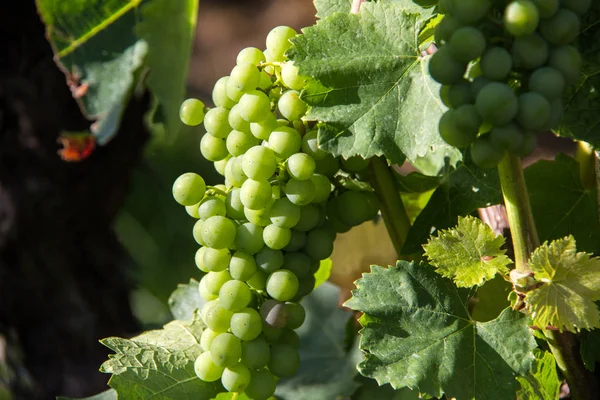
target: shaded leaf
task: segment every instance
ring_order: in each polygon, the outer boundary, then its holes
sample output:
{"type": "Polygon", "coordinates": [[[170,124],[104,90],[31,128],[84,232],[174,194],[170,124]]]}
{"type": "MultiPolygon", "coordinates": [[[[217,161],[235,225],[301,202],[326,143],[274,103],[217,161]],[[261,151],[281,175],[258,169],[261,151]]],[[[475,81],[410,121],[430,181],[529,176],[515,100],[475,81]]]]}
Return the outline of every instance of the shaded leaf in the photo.
{"type": "Polygon", "coordinates": [[[561,383],[558,377],[555,359],[553,355],[549,352],[542,351],[537,349],[534,353],[536,357],[529,374],[524,377],[516,377],[522,388],[517,393],[519,400],[554,400],[558,399],[561,383]]]}
{"type": "Polygon", "coordinates": [[[83,398],[77,398],[79,399],[64,397],[60,396],[55,399],[58,400],[117,400],[117,392],[113,389],[109,389],[107,390],[94,396],[83,398]]]}
{"type": "Polygon", "coordinates": [[[337,12],[348,13],[351,11],[352,0],[314,0],[314,5],[317,11],[316,16],[321,19],[329,16],[337,12]]]}
{"type": "Polygon", "coordinates": [[[200,310],[206,302],[200,295],[198,286],[199,282],[192,278],[188,284],[179,284],[176,290],[170,295],[168,302],[171,311],[175,319],[180,320],[186,320],[192,318],[195,310],[200,310]]]}
{"type": "Polygon", "coordinates": [[[596,363],[600,362],[600,330],[596,329],[591,331],[583,331],[580,338],[581,342],[580,351],[581,356],[585,366],[587,369],[593,372],[595,371],[596,363]]]}
{"type": "Polygon", "coordinates": [[[526,306],[532,317],[534,325],[544,329],[548,325],[574,332],[583,329],[591,329],[600,327],[600,311],[594,302],[600,300],[600,258],[592,257],[588,253],[577,252],[575,240],[571,236],[566,238],[544,243],[535,250],[528,262],[536,281],[542,285],[527,293],[525,298],[526,306]]]}
{"type": "Polygon", "coordinates": [[[391,385],[387,384],[381,386],[374,380],[361,376],[359,382],[362,382],[362,386],[352,395],[351,400],[358,400],[417,400],[420,398],[418,391],[413,391],[407,388],[403,388],[396,390],[391,387],[391,385]]]}
{"type": "Polygon", "coordinates": [[[425,253],[431,265],[435,267],[437,272],[443,276],[452,279],[458,287],[465,287],[480,286],[485,282],[494,278],[498,274],[508,274],[508,265],[512,263],[511,259],[504,255],[505,250],[501,249],[505,242],[504,237],[495,234],[489,225],[474,217],[458,217],[458,223],[455,228],[438,231],[437,237],[432,237],[424,247],[425,253]]]}
{"type": "Polygon", "coordinates": [[[485,283],[484,285],[477,289],[476,296],[476,302],[473,308],[471,315],[474,320],[481,322],[486,322],[495,318],[506,308],[510,306],[508,296],[512,291],[512,285],[503,278],[499,276],[485,283]]]}
{"type": "Polygon", "coordinates": [[[326,259],[322,260],[321,259],[319,269],[314,273],[315,279],[315,289],[321,285],[328,280],[331,274],[332,269],[333,265],[331,258],[326,259]]]}
{"type": "Polygon", "coordinates": [[[361,347],[366,354],[358,369],[362,374],[376,379],[379,384],[389,383],[395,388],[408,387],[438,398],[443,394],[461,399],[480,398],[504,400],[513,397],[517,384],[515,377],[528,371],[533,358],[531,351],[537,345],[527,325],[527,316],[509,309],[504,310],[499,317],[489,322],[481,323],[470,319],[467,307],[472,291],[455,287],[451,281],[436,274],[432,267],[399,261],[395,267],[384,268],[376,266],[357,283],[358,288],[346,305],[358,311],[364,312],[361,347]]]}

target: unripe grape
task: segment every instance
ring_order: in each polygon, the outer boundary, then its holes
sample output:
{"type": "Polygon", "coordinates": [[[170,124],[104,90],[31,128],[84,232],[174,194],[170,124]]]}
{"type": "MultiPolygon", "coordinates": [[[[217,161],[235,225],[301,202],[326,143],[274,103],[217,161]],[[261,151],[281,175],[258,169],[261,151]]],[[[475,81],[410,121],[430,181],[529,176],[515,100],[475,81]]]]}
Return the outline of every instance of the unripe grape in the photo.
{"type": "Polygon", "coordinates": [[[184,173],[176,179],[173,185],[172,191],[174,199],[180,204],[186,206],[190,206],[200,202],[202,199],[206,191],[206,184],[202,177],[197,174],[189,172],[191,173],[184,173]]]}
{"type": "Polygon", "coordinates": [[[236,65],[232,70],[230,74],[229,82],[234,85],[237,89],[241,91],[246,92],[256,89],[260,81],[260,72],[255,64],[247,63],[242,63],[236,65]]]}
{"type": "Polygon", "coordinates": [[[207,245],[217,249],[228,248],[232,246],[234,242],[237,229],[233,221],[228,218],[221,216],[213,216],[204,221],[202,228],[202,238],[207,245]]]}
{"type": "Polygon", "coordinates": [[[204,126],[207,132],[213,136],[217,138],[225,138],[229,133],[232,129],[228,122],[229,114],[230,110],[226,108],[222,107],[216,107],[209,110],[206,114],[204,120],[204,126]]]}
{"type": "Polygon", "coordinates": [[[204,103],[197,99],[190,98],[185,100],[182,104],[180,108],[180,118],[183,123],[189,126],[196,126],[202,123],[205,115],[204,110],[204,103]]]}
{"type": "Polygon", "coordinates": [[[239,101],[240,114],[247,122],[258,122],[266,118],[270,111],[271,104],[267,95],[261,91],[254,90],[242,95],[239,101]]]}
{"type": "Polygon", "coordinates": [[[284,269],[280,269],[270,274],[267,280],[266,290],[269,295],[276,300],[283,301],[291,300],[296,294],[298,290],[298,278],[291,271],[284,269]]]}
{"type": "Polygon", "coordinates": [[[453,58],[461,62],[466,63],[481,56],[485,50],[486,46],[486,41],[482,32],[478,29],[473,27],[467,26],[459,29],[454,32],[449,43],[449,47],[453,58]]]}
{"type": "Polygon", "coordinates": [[[259,49],[255,47],[246,47],[239,52],[236,59],[236,64],[242,64],[247,63],[257,65],[265,61],[266,59],[264,53],[259,49]]]}
{"type": "Polygon", "coordinates": [[[264,180],[270,178],[275,173],[277,166],[277,162],[274,151],[269,148],[262,146],[255,146],[247,150],[243,158],[242,165],[243,172],[251,179],[258,180],[264,180]]]}
{"type": "Polygon", "coordinates": [[[540,25],[540,32],[545,39],[549,42],[556,45],[563,45],[571,43],[579,33],[581,28],[579,17],[573,11],[565,9],[560,9],[551,17],[542,21],[540,25]]]}
{"type": "Polygon", "coordinates": [[[303,117],[307,109],[307,105],[300,98],[300,92],[293,90],[289,90],[282,95],[278,101],[278,107],[279,111],[283,117],[291,121],[301,119],[299,118],[303,117]]]}
{"type": "Polygon", "coordinates": [[[213,339],[210,351],[211,357],[214,363],[219,366],[226,367],[234,365],[238,363],[241,356],[241,341],[231,333],[222,333],[213,339]]]}
{"type": "Polygon", "coordinates": [[[509,3],[504,12],[504,27],[514,36],[521,36],[533,33],[537,28],[539,20],[539,14],[537,8],[533,2],[526,0],[516,0],[509,3]]]}
{"type": "Polygon", "coordinates": [[[206,382],[211,382],[216,381],[220,379],[224,370],[224,367],[219,366],[214,363],[209,352],[208,351],[201,354],[196,360],[194,364],[194,370],[197,376],[202,380],[206,382]]]}
{"type": "Polygon", "coordinates": [[[291,46],[291,42],[288,40],[297,35],[297,32],[293,29],[287,26],[279,26],[274,28],[267,34],[266,41],[266,46],[270,54],[274,59],[278,61],[282,61],[285,53],[291,46]]]}
{"type": "Polygon", "coordinates": [[[213,135],[206,133],[208,134],[203,135],[200,144],[200,151],[204,158],[210,161],[216,162],[221,160],[225,158],[229,155],[226,145],[225,139],[221,138],[214,137],[213,135]]]}
{"type": "Polygon", "coordinates": [[[212,93],[212,99],[215,106],[229,109],[236,105],[234,101],[228,97],[227,92],[227,83],[229,78],[230,77],[226,76],[219,79],[215,84],[212,93]]]}
{"type": "Polygon", "coordinates": [[[269,138],[268,143],[269,148],[274,152],[276,156],[282,159],[286,159],[292,155],[298,152],[301,147],[301,137],[298,131],[290,127],[279,127],[273,130],[269,138]]]}
{"type": "Polygon", "coordinates": [[[281,73],[281,77],[284,84],[289,88],[295,90],[302,90],[306,82],[306,77],[299,75],[298,68],[294,65],[292,61],[288,61],[282,65],[281,73]]]}

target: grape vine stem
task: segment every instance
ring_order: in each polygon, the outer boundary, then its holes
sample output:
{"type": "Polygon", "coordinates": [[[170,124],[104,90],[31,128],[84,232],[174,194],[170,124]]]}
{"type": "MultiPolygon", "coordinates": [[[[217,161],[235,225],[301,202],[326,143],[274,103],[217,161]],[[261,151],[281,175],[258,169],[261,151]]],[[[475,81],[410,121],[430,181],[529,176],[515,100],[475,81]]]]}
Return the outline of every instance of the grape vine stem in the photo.
{"type": "MultiPolygon", "coordinates": [[[[528,263],[529,256],[539,245],[539,239],[532,212],[520,157],[507,154],[498,166],[499,175],[510,227],[513,243],[516,268],[519,272],[527,273],[531,272],[528,263]]],[[[598,389],[593,376],[584,366],[579,351],[579,344],[575,335],[569,332],[562,332],[545,329],[544,333],[559,368],[568,382],[571,395],[573,400],[592,400],[598,398],[598,389]]]]}

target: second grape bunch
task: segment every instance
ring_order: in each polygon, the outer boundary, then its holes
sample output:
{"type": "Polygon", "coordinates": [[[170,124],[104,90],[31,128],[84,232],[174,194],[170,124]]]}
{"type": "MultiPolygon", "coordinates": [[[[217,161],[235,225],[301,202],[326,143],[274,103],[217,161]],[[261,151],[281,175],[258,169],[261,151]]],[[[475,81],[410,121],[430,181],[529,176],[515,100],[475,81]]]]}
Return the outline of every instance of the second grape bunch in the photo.
{"type": "Polygon", "coordinates": [[[231,74],[216,81],[212,95],[215,107],[207,111],[201,101],[189,98],[182,104],[180,116],[185,124],[193,126],[203,123],[206,133],[201,139],[200,150],[204,158],[213,162],[218,173],[224,176],[224,184],[208,188],[202,177],[194,173],[185,173],[173,185],[173,196],[196,221],[192,234],[200,246],[196,254],[196,266],[205,273],[199,284],[200,294],[207,302],[200,312],[207,327],[202,333],[201,346],[204,351],[196,360],[195,370],[198,377],[206,382],[220,381],[226,391],[246,394],[250,399],[263,400],[273,395],[278,379],[292,376],[299,367],[299,338],[294,330],[303,324],[306,312],[299,301],[315,288],[315,274],[322,261],[331,255],[336,235],[375,217],[379,210],[377,198],[367,182],[369,161],[358,157],[338,159],[318,148],[318,125],[304,118],[307,106],[300,97],[307,80],[285,56],[296,33],[292,28],[281,26],[273,29],[266,38],[266,51],[248,47],[240,51],[231,74]]]}

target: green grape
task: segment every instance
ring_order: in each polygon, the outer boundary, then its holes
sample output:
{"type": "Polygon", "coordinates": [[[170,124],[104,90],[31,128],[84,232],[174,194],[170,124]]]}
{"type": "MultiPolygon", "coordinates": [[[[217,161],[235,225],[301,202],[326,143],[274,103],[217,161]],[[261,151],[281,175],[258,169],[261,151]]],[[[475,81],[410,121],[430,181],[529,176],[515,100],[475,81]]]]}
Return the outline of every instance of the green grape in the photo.
{"type": "Polygon", "coordinates": [[[226,269],[222,271],[211,271],[206,274],[202,279],[206,281],[205,286],[208,291],[214,295],[218,295],[222,286],[227,282],[231,280],[232,278],[230,274],[226,269]]]}
{"type": "Polygon", "coordinates": [[[242,63],[236,65],[232,70],[230,74],[229,80],[237,89],[241,91],[246,92],[256,89],[260,81],[260,72],[255,64],[247,63],[242,63]]]}
{"type": "Polygon", "coordinates": [[[306,77],[299,75],[298,68],[294,65],[292,61],[288,61],[282,65],[281,72],[281,77],[284,85],[291,89],[296,90],[302,90],[306,83],[306,77]]]}
{"type": "Polygon", "coordinates": [[[550,54],[548,65],[560,71],[565,78],[568,84],[575,84],[581,77],[582,58],[578,50],[574,47],[570,45],[565,45],[563,46],[559,46],[553,49],[550,54]]]}
{"type": "Polygon", "coordinates": [[[281,344],[274,344],[271,348],[271,356],[268,365],[269,370],[275,375],[284,378],[293,376],[299,368],[300,360],[297,349],[289,345],[281,344]]]}
{"type": "Polygon", "coordinates": [[[242,251],[236,251],[231,258],[229,266],[229,271],[233,279],[240,281],[247,281],[253,277],[257,269],[257,265],[255,260],[253,256],[242,251]]]}
{"type": "Polygon", "coordinates": [[[304,251],[308,256],[315,260],[322,260],[327,258],[332,255],[333,249],[333,239],[327,231],[320,229],[315,229],[307,234],[307,241],[305,246],[304,251]]]}
{"type": "Polygon", "coordinates": [[[533,2],[526,0],[516,0],[509,3],[504,12],[504,27],[514,36],[523,36],[533,33],[537,28],[539,20],[539,15],[537,7],[533,2]]]}
{"type": "Polygon", "coordinates": [[[218,272],[225,270],[228,266],[231,259],[231,256],[228,249],[214,249],[206,246],[203,256],[203,261],[205,266],[209,271],[218,272]]]}
{"type": "Polygon", "coordinates": [[[470,150],[471,158],[475,164],[482,168],[492,168],[497,166],[504,156],[504,152],[502,149],[495,147],[486,135],[478,138],[472,145],[470,150]]]}
{"type": "Polygon", "coordinates": [[[299,280],[299,284],[298,291],[296,295],[292,300],[297,302],[302,300],[302,298],[311,293],[314,289],[316,280],[313,274],[309,274],[299,280]]]}
{"type": "Polygon", "coordinates": [[[443,19],[439,23],[436,27],[434,32],[435,38],[435,42],[439,44],[445,44],[449,42],[452,36],[455,31],[463,26],[458,20],[450,15],[445,15],[443,19]]]}
{"type": "Polygon", "coordinates": [[[262,338],[257,338],[257,339],[242,342],[242,349],[241,362],[249,368],[252,369],[262,368],[268,364],[270,357],[270,350],[269,346],[266,341],[262,338]]]}
{"type": "Polygon", "coordinates": [[[477,96],[481,90],[482,89],[490,83],[491,83],[491,80],[483,76],[478,76],[478,77],[474,79],[471,83],[471,94],[475,100],[477,96]]]}
{"type": "Polygon", "coordinates": [[[337,208],[338,206],[337,214],[341,222],[350,226],[355,226],[359,225],[367,220],[369,213],[369,204],[367,198],[361,192],[349,190],[341,194],[338,199],[337,208]]]}
{"type": "Polygon", "coordinates": [[[346,159],[342,157],[341,162],[342,168],[347,172],[358,172],[363,170],[369,166],[370,160],[369,158],[366,159],[361,156],[352,156],[346,159]]]}
{"type": "Polygon", "coordinates": [[[306,242],[306,234],[303,232],[297,231],[299,230],[292,229],[291,232],[290,242],[283,248],[283,250],[288,251],[297,251],[303,248],[306,242]]]}
{"type": "Polygon", "coordinates": [[[250,371],[246,366],[241,363],[234,364],[236,365],[225,368],[222,375],[221,380],[222,386],[230,392],[243,392],[250,383],[251,379],[251,375],[250,371]]]}
{"type": "Polygon", "coordinates": [[[458,83],[464,76],[466,69],[466,64],[456,60],[452,56],[452,52],[448,46],[442,47],[435,53],[431,57],[429,61],[429,73],[433,79],[442,84],[450,85],[458,83]]]}
{"type": "Polygon", "coordinates": [[[537,7],[539,14],[540,18],[545,19],[543,18],[548,18],[555,14],[558,10],[559,6],[559,0],[532,0],[537,7]]]}
{"type": "Polygon", "coordinates": [[[379,200],[377,196],[374,192],[370,191],[361,191],[361,194],[366,197],[368,205],[367,220],[371,220],[375,218],[379,213],[380,208],[380,204],[379,200]]]}
{"type": "Polygon", "coordinates": [[[254,275],[248,280],[245,282],[253,289],[262,291],[265,289],[266,285],[267,274],[263,271],[259,269],[257,269],[254,275]]]}
{"type": "Polygon", "coordinates": [[[280,227],[285,228],[291,228],[295,226],[298,222],[300,218],[301,212],[299,207],[295,205],[287,198],[284,197],[276,200],[271,207],[269,215],[271,223],[280,227]]]}
{"type": "Polygon", "coordinates": [[[551,17],[542,21],[540,25],[540,33],[547,41],[555,45],[563,45],[571,43],[579,33],[581,28],[579,17],[572,11],[565,9],[560,9],[551,17]]]}
{"type": "Polygon", "coordinates": [[[528,92],[519,96],[519,110],[516,118],[519,124],[524,128],[528,130],[539,130],[546,125],[550,118],[550,104],[544,96],[535,92],[528,92]]]}
{"type": "Polygon", "coordinates": [[[300,218],[297,224],[292,227],[297,231],[306,232],[316,227],[320,221],[321,217],[321,208],[313,204],[308,204],[308,205],[300,207],[300,218]]]}
{"type": "Polygon", "coordinates": [[[504,83],[492,82],[481,89],[477,96],[475,104],[478,112],[482,116],[484,121],[488,122],[494,125],[504,125],[510,122],[516,115],[518,111],[518,101],[516,96],[512,89],[504,83]]]}
{"type": "Polygon", "coordinates": [[[312,261],[306,254],[299,252],[286,252],[284,255],[284,268],[292,272],[299,278],[303,277],[310,273],[311,265],[312,261]]]}
{"type": "Polygon", "coordinates": [[[283,301],[291,300],[296,294],[298,290],[298,279],[294,273],[286,269],[280,269],[273,272],[268,276],[266,284],[266,290],[269,295],[276,300],[283,301]]]}
{"type": "Polygon", "coordinates": [[[208,270],[204,264],[203,258],[206,247],[200,247],[195,254],[195,263],[198,269],[199,269],[204,272],[208,272],[211,270],[208,270]]]}
{"type": "Polygon", "coordinates": [[[242,340],[247,341],[256,339],[262,333],[262,321],[258,312],[251,308],[245,308],[240,311],[234,313],[231,319],[231,332],[237,337],[242,340]]]}
{"type": "Polygon", "coordinates": [[[544,65],[548,57],[549,50],[547,42],[542,37],[536,33],[516,38],[513,43],[511,51],[512,53],[514,66],[518,68],[529,69],[534,69],[544,65]]]}
{"type": "Polygon", "coordinates": [[[211,343],[210,350],[211,357],[214,363],[219,366],[226,367],[232,366],[238,363],[241,357],[241,341],[231,333],[222,333],[215,337],[211,343]]]}
{"type": "Polygon", "coordinates": [[[315,188],[315,194],[313,200],[314,203],[320,203],[328,199],[331,192],[331,183],[327,177],[323,175],[319,174],[312,174],[311,180],[315,188]]]}
{"type": "Polygon", "coordinates": [[[258,210],[264,208],[269,202],[272,196],[272,190],[271,186],[267,180],[259,180],[247,179],[242,185],[240,192],[240,199],[245,207],[252,210],[258,210]]]}
{"type": "Polygon", "coordinates": [[[211,217],[216,215],[221,216],[226,216],[226,210],[225,203],[220,197],[211,196],[203,199],[198,207],[198,214],[201,220],[205,220],[211,217]]]}
{"type": "Polygon", "coordinates": [[[259,49],[255,47],[246,47],[239,52],[236,59],[236,64],[242,64],[247,63],[257,65],[265,61],[266,59],[264,53],[259,49]]]}
{"type": "Polygon", "coordinates": [[[176,179],[173,185],[172,192],[174,199],[180,204],[186,206],[191,206],[201,201],[206,191],[206,184],[202,177],[197,174],[189,172],[183,174],[176,179]]]}
{"type": "Polygon", "coordinates": [[[240,107],[239,111],[242,118],[249,122],[258,122],[266,118],[270,111],[271,102],[266,94],[260,91],[254,90],[243,95],[240,99],[238,103],[240,107]]]}
{"type": "Polygon", "coordinates": [[[285,193],[287,197],[293,204],[303,206],[301,205],[306,205],[313,201],[315,194],[315,187],[312,180],[304,180],[290,179],[287,183],[285,187],[285,193]]]}
{"type": "Polygon", "coordinates": [[[301,145],[302,151],[312,157],[315,161],[321,160],[327,156],[328,154],[324,151],[318,147],[318,130],[314,129],[306,133],[302,138],[302,143],[301,145]]]}
{"type": "Polygon", "coordinates": [[[446,86],[442,86],[446,88],[446,93],[445,95],[447,104],[446,105],[451,108],[456,108],[466,104],[473,104],[474,98],[471,92],[471,85],[467,80],[463,80],[453,85],[446,86]]]}
{"type": "Polygon", "coordinates": [[[236,238],[235,242],[237,250],[239,250],[251,255],[254,255],[264,247],[264,242],[262,238],[263,231],[262,227],[256,225],[252,223],[248,222],[241,225],[237,228],[236,238]]]}
{"type": "Polygon", "coordinates": [[[285,302],[285,307],[288,317],[286,327],[289,329],[296,329],[300,327],[304,322],[306,318],[306,310],[301,304],[293,302],[285,302]]]}
{"type": "Polygon", "coordinates": [[[206,114],[204,120],[204,127],[208,133],[216,138],[225,138],[229,133],[232,129],[228,122],[230,110],[226,108],[222,107],[216,107],[209,110],[206,114]]]}
{"type": "Polygon", "coordinates": [[[228,183],[234,187],[240,188],[243,184],[248,178],[244,172],[242,164],[243,162],[243,157],[231,157],[225,169],[225,177],[228,183]]]}
{"type": "Polygon", "coordinates": [[[442,101],[443,104],[450,108],[453,108],[451,103],[449,99],[449,91],[451,86],[454,86],[452,85],[440,85],[439,92],[439,96],[442,101]]]}
{"type": "Polygon", "coordinates": [[[252,210],[244,207],[244,214],[246,219],[253,224],[261,227],[265,227],[271,223],[269,216],[271,207],[275,199],[271,198],[268,204],[264,208],[257,210],[252,210]]]}
{"type": "Polygon", "coordinates": [[[289,242],[291,238],[291,233],[290,229],[277,226],[273,224],[265,226],[263,233],[263,239],[266,245],[270,248],[275,250],[279,250],[286,246],[289,242]]]}
{"type": "Polygon", "coordinates": [[[204,103],[197,99],[190,98],[185,100],[182,104],[180,108],[180,118],[183,123],[189,126],[196,126],[202,123],[205,115],[204,110],[204,103]]]}
{"type": "Polygon", "coordinates": [[[230,77],[226,76],[219,79],[215,84],[212,93],[212,99],[215,106],[230,109],[235,105],[234,101],[228,97],[227,92],[227,83],[229,78],[230,77]]]}
{"type": "Polygon", "coordinates": [[[206,382],[211,382],[216,381],[220,379],[224,370],[224,367],[219,366],[214,363],[211,357],[211,352],[203,352],[195,361],[194,366],[194,370],[197,377],[206,382]]]}
{"type": "Polygon", "coordinates": [[[452,146],[459,147],[465,147],[474,141],[477,135],[478,130],[478,126],[474,124],[463,126],[459,125],[460,120],[456,110],[447,110],[440,119],[438,126],[441,138],[452,146]]]}
{"type": "Polygon", "coordinates": [[[244,207],[240,199],[240,189],[234,188],[227,194],[225,202],[226,206],[227,217],[237,220],[241,220],[245,219],[244,211],[244,207]]]}
{"type": "Polygon", "coordinates": [[[515,124],[512,123],[504,126],[494,126],[490,133],[490,139],[493,146],[500,150],[505,150],[514,153],[520,148],[523,140],[523,131],[515,124]]]}
{"type": "Polygon", "coordinates": [[[280,337],[277,342],[277,344],[281,344],[288,345],[296,349],[298,349],[300,345],[300,339],[297,333],[290,329],[284,328],[280,337]]]}
{"type": "Polygon", "coordinates": [[[202,331],[200,343],[203,350],[206,352],[210,351],[210,346],[215,337],[219,335],[221,333],[213,331],[208,328],[206,328],[202,331]]]}
{"type": "Polygon", "coordinates": [[[227,331],[230,327],[230,322],[233,312],[221,306],[219,300],[219,304],[215,304],[211,306],[206,312],[204,321],[207,326],[212,330],[216,332],[222,333],[227,331]]]}
{"type": "Polygon", "coordinates": [[[315,160],[307,154],[303,153],[297,153],[290,156],[287,161],[287,169],[290,175],[295,179],[302,180],[306,180],[311,178],[315,170],[316,166],[315,160]]]}
{"type": "Polygon", "coordinates": [[[238,104],[236,104],[229,110],[228,120],[229,126],[234,130],[250,133],[250,123],[242,118],[239,112],[240,109],[238,104]]]}
{"type": "Polygon", "coordinates": [[[287,50],[291,47],[291,42],[288,40],[297,35],[297,32],[293,29],[287,26],[279,26],[274,28],[267,34],[266,41],[266,47],[274,61],[283,61],[284,55],[287,50]]]}
{"type": "MultiPolygon", "coordinates": [[[[338,207],[339,197],[334,197],[328,201],[326,205],[326,210],[327,218],[331,224],[335,231],[341,233],[346,232],[351,229],[351,226],[345,224],[339,219],[338,212],[338,207]]],[[[330,240],[334,240],[333,236],[330,240]]]]}
{"type": "Polygon", "coordinates": [[[459,20],[462,24],[471,24],[477,22],[485,17],[491,7],[491,2],[488,0],[449,0],[447,5],[449,13],[459,20]]]}
{"type": "Polygon", "coordinates": [[[196,203],[196,204],[185,206],[185,211],[186,209],[187,214],[196,219],[199,219],[200,217],[198,213],[198,208],[200,203],[196,203]]]}
{"type": "Polygon", "coordinates": [[[560,98],[556,98],[550,103],[551,107],[550,118],[546,125],[540,130],[545,131],[549,131],[554,129],[561,121],[564,114],[564,107],[562,102],[560,98]]]}
{"type": "Polygon", "coordinates": [[[273,84],[271,75],[269,75],[264,69],[262,72],[261,70],[260,78],[261,76],[259,83],[258,88],[268,92],[272,85],[273,84]]]}
{"type": "Polygon", "coordinates": [[[298,131],[293,128],[280,126],[272,131],[268,141],[268,147],[274,152],[276,156],[282,159],[286,159],[293,154],[297,153],[301,147],[301,137],[298,131]]]}
{"type": "Polygon", "coordinates": [[[339,169],[339,159],[330,154],[326,153],[326,156],[319,160],[315,159],[316,166],[315,171],[318,175],[319,174],[332,178],[338,171],[339,169]]]}
{"type": "Polygon", "coordinates": [[[277,118],[273,113],[267,113],[266,118],[258,122],[254,122],[250,123],[250,128],[251,132],[257,139],[264,140],[268,140],[272,131],[278,127],[277,118]]]}
{"type": "Polygon", "coordinates": [[[297,120],[301,118],[305,113],[307,109],[307,105],[300,99],[300,92],[293,90],[289,90],[284,93],[280,98],[277,103],[279,111],[283,117],[290,121],[297,120]]]}
{"type": "Polygon", "coordinates": [[[223,159],[215,162],[214,163],[215,170],[222,176],[225,176],[225,169],[230,157],[227,157],[223,159]]]}
{"type": "Polygon", "coordinates": [[[239,89],[230,78],[226,83],[226,89],[227,95],[234,103],[238,103],[242,97],[245,93],[245,92],[239,89]]]}
{"type": "Polygon", "coordinates": [[[513,60],[511,54],[505,49],[501,47],[492,47],[486,51],[482,57],[480,64],[483,75],[490,80],[501,81],[506,79],[512,69],[513,60]]]}
{"type": "Polygon", "coordinates": [[[253,400],[266,400],[275,394],[276,386],[276,379],[267,369],[251,370],[251,379],[250,383],[246,388],[244,392],[247,396],[253,400]]]}
{"type": "Polygon", "coordinates": [[[521,157],[525,157],[532,153],[535,149],[537,144],[537,134],[531,131],[527,131],[529,132],[525,132],[521,145],[519,149],[515,154],[521,157]]]}
{"type": "Polygon", "coordinates": [[[561,3],[562,7],[568,9],[581,16],[583,16],[589,9],[591,5],[591,0],[562,0],[561,3]]]}
{"type": "Polygon", "coordinates": [[[243,171],[250,179],[259,180],[265,180],[270,178],[275,172],[277,168],[277,161],[274,152],[270,149],[263,146],[254,146],[246,151],[245,155],[243,156],[242,167],[243,171]]]}
{"type": "MultiPolygon", "coordinates": [[[[221,306],[224,308],[235,312],[244,308],[248,305],[252,297],[251,292],[246,283],[238,280],[229,280],[223,284],[219,292],[219,298],[221,306]]],[[[232,257],[232,262],[236,256],[232,257]]]]}
{"type": "Polygon", "coordinates": [[[202,156],[206,159],[210,161],[216,162],[226,158],[229,154],[227,150],[225,139],[215,137],[208,133],[203,135],[200,144],[200,149],[202,156]]]}
{"type": "Polygon", "coordinates": [[[205,322],[208,311],[214,306],[219,304],[219,301],[217,296],[217,299],[209,301],[208,301],[204,304],[200,310],[200,316],[202,321],[205,322]]]}
{"type": "Polygon", "coordinates": [[[206,301],[216,300],[219,297],[215,295],[211,293],[210,293],[206,287],[206,280],[202,279],[201,279],[199,283],[199,293],[202,298],[206,301]]]}
{"type": "Polygon", "coordinates": [[[234,156],[238,157],[244,155],[246,151],[255,146],[259,145],[259,140],[255,138],[252,134],[235,130],[232,130],[228,136],[226,140],[226,145],[228,152],[234,156]]]}
{"type": "Polygon", "coordinates": [[[272,249],[268,247],[263,247],[255,256],[256,263],[259,269],[267,273],[273,272],[279,269],[283,266],[283,254],[281,251],[272,249]]]}
{"type": "Polygon", "coordinates": [[[273,343],[277,341],[280,337],[282,332],[282,328],[274,328],[270,326],[265,323],[263,323],[263,336],[266,340],[269,343],[273,343]]]}
{"type": "Polygon", "coordinates": [[[466,26],[458,29],[454,32],[449,43],[449,47],[453,58],[461,62],[466,63],[480,57],[486,49],[486,39],[482,32],[477,28],[466,26]]]}
{"type": "Polygon", "coordinates": [[[236,229],[234,222],[226,217],[220,216],[213,216],[204,221],[202,228],[202,238],[206,244],[208,246],[216,249],[227,248],[231,247],[235,241],[236,229]]]}
{"type": "Polygon", "coordinates": [[[196,242],[202,246],[206,246],[206,244],[202,238],[201,233],[202,235],[202,229],[204,224],[204,220],[197,220],[193,228],[193,237],[196,242]]]}
{"type": "Polygon", "coordinates": [[[561,96],[565,89],[566,85],[564,77],[557,69],[550,67],[543,67],[533,72],[529,79],[529,89],[542,95],[550,101],[561,96]]]}

